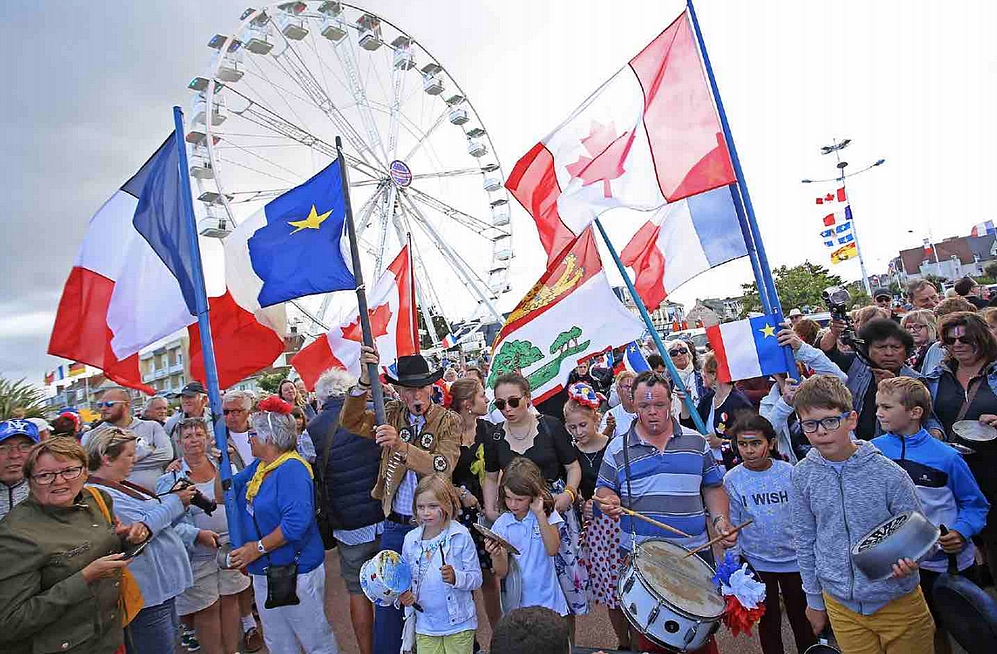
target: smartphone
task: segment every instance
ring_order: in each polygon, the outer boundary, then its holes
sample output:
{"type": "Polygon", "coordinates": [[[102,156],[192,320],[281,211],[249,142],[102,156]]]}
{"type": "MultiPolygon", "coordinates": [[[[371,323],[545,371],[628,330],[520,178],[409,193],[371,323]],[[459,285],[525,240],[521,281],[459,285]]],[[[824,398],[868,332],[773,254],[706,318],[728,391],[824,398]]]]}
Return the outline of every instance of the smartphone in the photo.
{"type": "Polygon", "coordinates": [[[139,544],[131,546],[123,552],[123,560],[129,560],[142,553],[147,546],[151,542],[151,538],[139,544]]]}

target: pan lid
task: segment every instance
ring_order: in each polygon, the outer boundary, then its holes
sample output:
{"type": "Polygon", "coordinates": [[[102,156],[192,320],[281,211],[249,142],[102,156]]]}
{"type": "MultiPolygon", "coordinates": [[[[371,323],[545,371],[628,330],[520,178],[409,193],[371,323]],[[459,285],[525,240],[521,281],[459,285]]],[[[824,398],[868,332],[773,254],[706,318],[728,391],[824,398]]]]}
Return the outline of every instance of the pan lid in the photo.
{"type": "Polygon", "coordinates": [[[952,427],[952,432],[958,436],[968,441],[979,442],[987,442],[997,439],[997,429],[989,425],[976,420],[962,420],[954,423],[952,427]]]}

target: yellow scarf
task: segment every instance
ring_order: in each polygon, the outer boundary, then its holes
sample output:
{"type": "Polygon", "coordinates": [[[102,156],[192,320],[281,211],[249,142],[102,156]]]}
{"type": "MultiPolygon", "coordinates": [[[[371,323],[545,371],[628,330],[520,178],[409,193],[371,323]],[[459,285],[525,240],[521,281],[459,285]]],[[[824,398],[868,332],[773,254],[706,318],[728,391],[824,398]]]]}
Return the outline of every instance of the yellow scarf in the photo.
{"type": "Polygon", "coordinates": [[[296,451],[290,451],[282,454],[271,463],[264,465],[261,461],[247,486],[246,495],[246,501],[251,504],[258,493],[263,482],[269,473],[288,461],[293,460],[297,460],[303,464],[311,477],[314,477],[311,467],[308,462],[301,457],[296,451]]]}
{"type": "Polygon", "coordinates": [[[476,452],[475,457],[470,466],[470,472],[478,476],[480,484],[484,487],[486,475],[483,444],[479,444],[476,452]]]}

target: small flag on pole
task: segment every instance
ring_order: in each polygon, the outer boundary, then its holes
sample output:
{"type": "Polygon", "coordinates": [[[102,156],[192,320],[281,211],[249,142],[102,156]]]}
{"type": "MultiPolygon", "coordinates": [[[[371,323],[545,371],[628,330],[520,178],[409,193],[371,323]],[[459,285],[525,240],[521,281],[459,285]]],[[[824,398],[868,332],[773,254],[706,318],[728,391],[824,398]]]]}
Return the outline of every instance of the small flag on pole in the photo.
{"type": "Polygon", "coordinates": [[[627,344],[621,357],[614,362],[614,375],[625,370],[638,374],[650,370],[647,360],[638,344],[634,341],[627,344]]]}
{"type": "Polygon", "coordinates": [[[787,371],[787,363],[776,336],[779,326],[774,316],[766,315],[739,321],[724,323],[708,327],[706,332],[718,364],[717,377],[719,381],[727,383],[734,381],[769,375],[787,371]]]}

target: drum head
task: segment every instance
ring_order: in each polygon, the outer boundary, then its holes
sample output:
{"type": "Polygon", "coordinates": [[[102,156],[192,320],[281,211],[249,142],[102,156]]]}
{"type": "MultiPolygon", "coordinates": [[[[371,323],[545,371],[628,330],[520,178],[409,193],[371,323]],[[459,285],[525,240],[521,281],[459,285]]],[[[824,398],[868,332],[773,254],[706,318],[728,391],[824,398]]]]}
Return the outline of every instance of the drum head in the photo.
{"type": "Polygon", "coordinates": [[[974,420],[962,420],[954,423],[951,431],[964,440],[975,442],[987,442],[997,439],[997,429],[987,424],[974,420]]]}
{"type": "Polygon", "coordinates": [[[638,545],[638,555],[635,559],[635,566],[642,576],[661,597],[676,608],[688,613],[705,618],[716,618],[723,614],[726,604],[712,580],[715,571],[696,555],[684,558],[688,550],[676,544],[664,540],[652,539],[638,545]]]}

